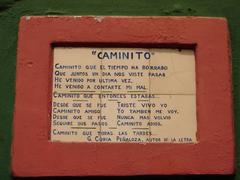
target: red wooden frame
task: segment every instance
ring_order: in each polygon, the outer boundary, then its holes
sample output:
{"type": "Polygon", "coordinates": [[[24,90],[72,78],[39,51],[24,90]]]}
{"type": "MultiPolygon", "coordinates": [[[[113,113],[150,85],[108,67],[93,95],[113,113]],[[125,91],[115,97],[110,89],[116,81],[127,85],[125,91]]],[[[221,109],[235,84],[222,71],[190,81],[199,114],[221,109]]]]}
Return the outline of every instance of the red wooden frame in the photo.
{"type": "Polygon", "coordinates": [[[164,174],[231,174],[234,170],[234,143],[231,74],[231,69],[228,28],[226,20],[222,18],[167,17],[53,17],[39,17],[22,17],[20,22],[18,47],[15,107],[14,120],[14,128],[12,152],[12,171],[14,176],[76,176],[99,175],[123,175],[164,174]],[[162,47],[195,48],[197,93],[197,112],[198,144],[139,144],[125,143],[119,144],[113,143],[58,143],[49,141],[49,130],[51,107],[52,46],[52,44],[63,45],[90,46],[95,45],[99,46],[150,47],[162,47]]]}

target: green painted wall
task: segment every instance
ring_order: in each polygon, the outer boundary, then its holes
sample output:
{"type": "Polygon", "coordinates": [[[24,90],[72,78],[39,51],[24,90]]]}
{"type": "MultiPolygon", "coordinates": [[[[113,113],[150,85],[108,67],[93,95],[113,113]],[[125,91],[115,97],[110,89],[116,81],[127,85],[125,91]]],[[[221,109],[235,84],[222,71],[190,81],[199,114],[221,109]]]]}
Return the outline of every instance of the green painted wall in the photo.
{"type": "Polygon", "coordinates": [[[10,171],[10,160],[11,162],[10,152],[13,114],[14,108],[15,80],[16,56],[17,41],[18,23],[21,16],[26,15],[115,15],[144,16],[206,16],[225,17],[228,19],[231,37],[232,55],[233,80],[234,94],[234,104],[236,135],[236,162],[237,172],[235,176],[190,176],[186,177],[176,176],[160,176],[164,179],[217,179],[240,179],[240,148],[240,0],[0,0],[0,180],[8,180],[12,179],[10,171]]]}

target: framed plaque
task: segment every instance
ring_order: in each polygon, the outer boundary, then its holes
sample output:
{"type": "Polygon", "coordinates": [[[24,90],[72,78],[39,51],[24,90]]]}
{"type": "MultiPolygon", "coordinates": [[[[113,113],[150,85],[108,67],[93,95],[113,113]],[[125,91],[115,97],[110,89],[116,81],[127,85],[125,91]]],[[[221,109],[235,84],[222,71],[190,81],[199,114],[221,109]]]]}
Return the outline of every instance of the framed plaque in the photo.
{"type": "Polygon", "coordinates": [[[184,174],[231,174],[234,170],[234,144],[231,79],[231,67],[228,31],[226,20],[221,18],[179,17],[92,17],[88,16],[56,17],[27,16],[21,18],[19,30],[14,127],[12,151],[12,171],[15,176],[62,176],[129,175],[184,174]]]}

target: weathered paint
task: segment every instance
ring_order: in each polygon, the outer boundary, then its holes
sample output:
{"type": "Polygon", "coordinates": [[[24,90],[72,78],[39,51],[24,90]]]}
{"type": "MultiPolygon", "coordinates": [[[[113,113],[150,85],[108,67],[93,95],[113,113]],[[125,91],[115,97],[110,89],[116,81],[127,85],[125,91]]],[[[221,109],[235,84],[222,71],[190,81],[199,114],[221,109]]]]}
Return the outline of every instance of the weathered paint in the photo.
{"type": "MultiPolygon", "coordinates": [[[[58,15],[87,15],[91,14],[98,15],[159,15],[163,16],[167,15],[188,16],[219,16],[226,17],[229,23],[231,39],[233,67],[234,106],[235,112],[235,117],[237,144],[237,159],[236,164],[237,170],[235,177],[218,177],[220,176],[188,177],[194,179],[218,178],[219,179],[240,179],[240,160],[239,156],[240,148],[239,138],[240,134],[240,123],[238,122],[240,118],[240,111],[237,110],[240,108],[239,82],[240,74],[240,50],[240,25],[239,21],[240,13],[240,0],[203,0],[199,1],[191,0],[170,0],[161,0],[152,2],[145,0],[115,0],[117,1],[105,0],[100,1],[96,0],[89,1],[87,0],[80,1],[70,0],[57,0],[57,4],[55,0],[48,0],[44,1],[40,0],[26,0],[18,1],[10,0],[0,1],[0,38],[1,42],[0,47],[0,68],[0,82],[4,85],[0,85],[0,159],[0,179],[8,180],[11,179],[10,170],[10,150],[13,113],[15,74],[16,50],[18,23],[21,16],[26,15],[45,15],[49,14],[58,15]]],[[[167,179],[176,179],[176,177],[171,177],[167,177],[167,179]]],[[[178,177],[177,178],[184,179],[187,177],[178,177]]]]}
{"type": "Polygon", "coordinates": [[[147,18],[143,17],[134,18],[130,17],[103,17],[100,21],[94,17],[35,17],[22,17],[20,24],[18,47],[16,83],[16,88],[12,160],[13,175],[18,176],[76,176],[99,175],[133,175],[176,174],[232,174],[234,170],[234,148],[231,82],[231,73],[227,21],[221,18],[165,17],[151,17],[147,18]],[[51,43],[68,43],[79,46],[83,43],[90,46],[103,43],[108,46],[120,44],[127,46],[143,46],[147,47],[176,46],[180,48],[188,46],[194,48],[196,58],[197,128],[198,143],[194,144],[142,144],[118,143],[114,144],[80,143],[54,143],[49,141],[49,131],[51,99],[51,91],[52,57],[51,43]]]}

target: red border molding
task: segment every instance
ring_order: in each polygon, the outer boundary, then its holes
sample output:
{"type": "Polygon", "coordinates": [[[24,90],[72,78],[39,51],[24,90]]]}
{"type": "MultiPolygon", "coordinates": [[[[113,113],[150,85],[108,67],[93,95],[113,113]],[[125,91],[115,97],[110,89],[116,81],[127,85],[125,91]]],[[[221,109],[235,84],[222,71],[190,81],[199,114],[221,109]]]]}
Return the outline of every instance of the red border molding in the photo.
{"type": "Polygon", "coordinates": [[[230,174],[234,172],[234,144],[231,75],[231,68],[228,31],[226,20],[221,18],[171,17],[62,17],[34,17],[22,17],[20,22],[18,46],[16,91],[14,121],[14,129],[12,151],[12,171],[14,176],[72,176],[105,175],[182,174],[230,174]],[[89,46],[96,45],[101,46],[106,45],[111,46],[164,47],[162,46],[184,48],[195,47],[196,63],[197,99],[198,144],[141,144],[73,143],[54,143],[49,141],[49,134],[51,90],[52,55],[52,44],[63,45],[80,45],[89,46]]]}

